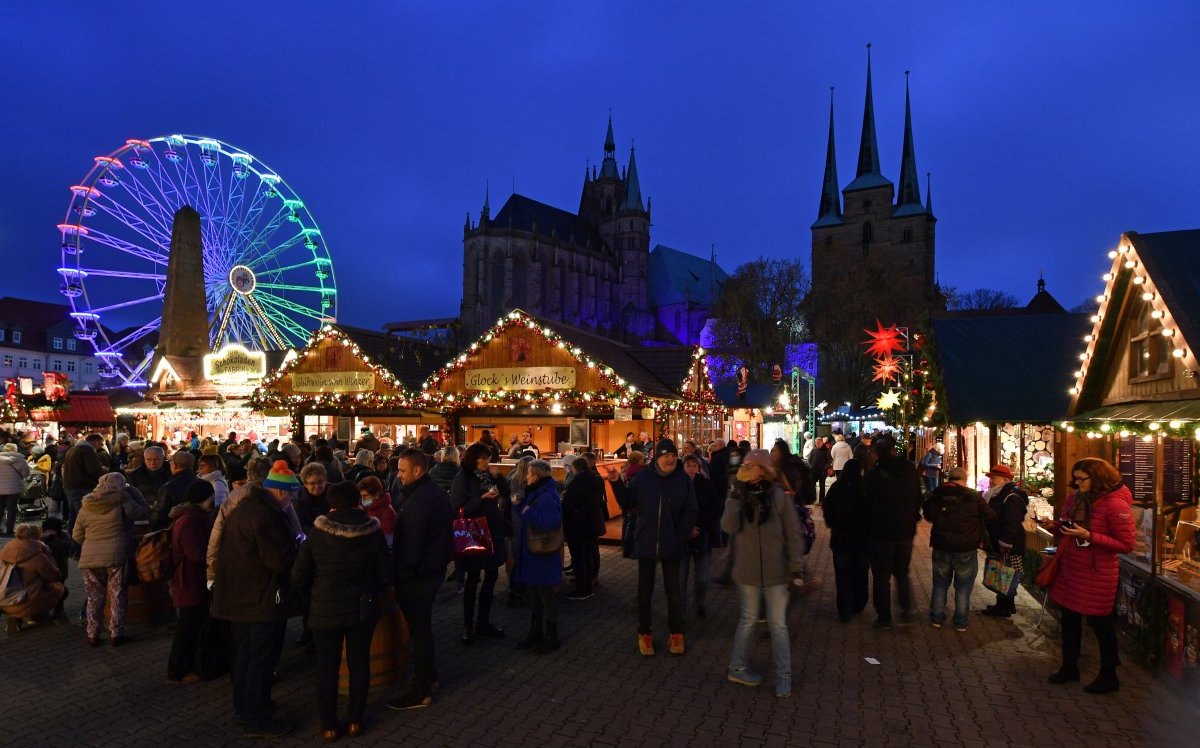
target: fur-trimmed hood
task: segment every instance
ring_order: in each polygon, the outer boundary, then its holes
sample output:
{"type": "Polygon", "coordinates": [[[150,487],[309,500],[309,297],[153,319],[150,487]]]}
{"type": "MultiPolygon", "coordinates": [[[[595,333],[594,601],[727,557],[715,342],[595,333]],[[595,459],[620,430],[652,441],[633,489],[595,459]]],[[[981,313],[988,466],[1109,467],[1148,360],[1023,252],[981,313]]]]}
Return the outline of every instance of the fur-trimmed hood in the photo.
{"type": "Polygon", "coordinates": [[[97,490],[86,495],[82,500],[81,507],[102,514],[106,513],[121,506],[128,497],[129,486],[115,491],[103,491],[97,490]]]}
{"type": "Polygon", "coordinates": [[[336,537],[353,538],[362,537],[381,530],[381,525],[378,519],[369,516],[361,510],[356,509],[337,513],[337,519],[333,519],[330,515],[319,515],[314,522],[314,529],[318,529],[336,537]]]}

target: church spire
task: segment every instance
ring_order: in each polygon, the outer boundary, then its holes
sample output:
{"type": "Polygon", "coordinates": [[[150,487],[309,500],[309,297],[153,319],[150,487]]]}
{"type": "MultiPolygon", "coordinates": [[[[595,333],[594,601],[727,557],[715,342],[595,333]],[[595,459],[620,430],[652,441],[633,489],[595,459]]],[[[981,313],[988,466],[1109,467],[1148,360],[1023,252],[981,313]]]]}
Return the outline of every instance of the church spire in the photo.
{"type": "Polygon", "coordinates": [[[485,199],[481,211],[481,222],[486,221],[490,219],[490,183],[485,180],[485,199]]]}
{"type": "Polygon", "coordinates": [[[906,82],[906,98],[905,117],[899,185],[896,198],[897,213],[906,208],[911,212],[925,212],[921,201],[911,118],[911,108],[908,77],[910,72],[905,70],[906,82]]]}
{"type": "Polygon", "coordinates": [[[638,175],[635,157],[635,149],[631,146],[630,158],[628,168],[626,173],[625,194],[622,206],[622,210],[628,210],[643,211],[642,200],[638,175]]]}
{"type": "Polygon", "coordinates": [[[871,44],[867,44],[868,59],[866,89],[862,131],[855,179],[846,187],[846,191],[875,187],[888,186],[892,183],[883,177],[881,171],[875,124],[870,53],[871,44]]]}
{"type": "Polygon", "coordinates": [[[613,131],[611,111],[610,109],[607,132],[604,147],[604,158],[601,165],[600,178],[620,179],[615,158],[615,141],[613,131]]]}
{"type": "Polygon", "coordinates": [[[930,173],[927,171],[927,180],[926,199],[925,212],[931,217],[933,216],[932,203],[932,194],[930,173]]]}
{"type": "Polygon", "coordinates": [[[836,165],[836,157],[834,133],[834,114],[833,87],[830,87],[830,100],[829,127],[825,168],[817,221],[814,226],[840,225],[842,221],[842,215],[836,165]]]}

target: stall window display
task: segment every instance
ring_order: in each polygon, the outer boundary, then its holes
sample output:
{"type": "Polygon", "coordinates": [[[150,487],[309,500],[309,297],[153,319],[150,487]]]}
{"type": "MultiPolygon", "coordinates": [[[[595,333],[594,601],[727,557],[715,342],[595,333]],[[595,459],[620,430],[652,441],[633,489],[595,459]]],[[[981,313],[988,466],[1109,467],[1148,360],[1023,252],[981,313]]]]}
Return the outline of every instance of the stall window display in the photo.
{"type": "Polygon", "coordinates": [[[1196,453],[1194,440],[1168,436],[1130,436],[1119,439],[1117,463],[1126,484],[1133,495],[1135,521],[1138,525],[1137,543],[1131,559],[1159,566],[1164,577],[1176,581],[1200,595],[1200,520],[1195,489],[1196,453]]]}

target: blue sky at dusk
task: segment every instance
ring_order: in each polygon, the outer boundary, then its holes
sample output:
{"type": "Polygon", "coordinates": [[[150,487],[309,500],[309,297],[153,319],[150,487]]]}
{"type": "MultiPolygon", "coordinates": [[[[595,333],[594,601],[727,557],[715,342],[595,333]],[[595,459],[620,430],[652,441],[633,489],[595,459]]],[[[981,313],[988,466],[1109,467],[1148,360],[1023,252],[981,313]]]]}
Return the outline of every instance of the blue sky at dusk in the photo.
{"type": "Polygon", "coordinates": [[[567,210],[577,209],[585,161],[598,162],[610,107],[622,165],[635,141],[642,191],[653,200],[652,241],[706,256],[712,244],[727,271],[760,255],[809,258],[809,226],[816,217],[825,151],[829,88],[835,85],[837,154],[841,186],[853,179],[862,117],[866,42],[873,42],[875,104],[884,175],[898,180],[906,71],[910,69],[918,171],[933,173],[939,279],[962,289],[993,286],[1027,300],[1042,269],[1050,290],[1068,307],[1099,291],[1109,249],[1123,230],[1152,231],[1200,227],[1197,189],[1200,58],[1195,43],[1200,4],[1115,2],[913,3],[658,3],[654,2],[403,2],[5,3],[0,12],[3,174],[0,184],[0,294],[58,300],[58,232],[74,183],[125,140],[181,132],[211,136],[244,149],[270,165],[304,199],[323,231],[335,264],[342,322],[374,327],[391,320],[458,315],[461,287],[463,222],[468,209],[476,221],[488,179],[493,215],[513,190],[567,210]]]}

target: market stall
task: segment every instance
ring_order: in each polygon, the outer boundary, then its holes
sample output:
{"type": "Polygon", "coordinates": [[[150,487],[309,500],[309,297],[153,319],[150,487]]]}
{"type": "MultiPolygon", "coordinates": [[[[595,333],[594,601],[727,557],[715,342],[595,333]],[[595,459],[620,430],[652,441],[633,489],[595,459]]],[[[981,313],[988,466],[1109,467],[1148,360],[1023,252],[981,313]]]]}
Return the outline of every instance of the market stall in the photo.
{"type": "Polygon", "coordinates": [[[1111,263],[1090,331],[1078,347],[1078,361],[1068,414],[1057,430],[1056,500],[1062,505],[1074,461],[1096,455],[1117,466],[1132,494],[1138,531],[1135,551],[1122,557],[1117,613],[1125,643],[1144,662],[1161,665],[1177,680],[1195,681],[1200,671],[1200,520],[1197,503],[1197,443],[1200,439],[1200,367],[1192,344],[1200,339],[1200,268],[1195,259],[1200,251],[1200,230],[1148,234],[1126,233],[1109,256],[1111,263]]]}
{"type": "Polygon", "coordinates": [[[148,395],[143,401],[116,408],[116,415],[134,418],[134,437],[177,444],[191,433],[223,440],[229,432],[236,432],[238,437],[267,442],[277,438],[284,440],[290,437],[289,421],[284,411],[259,409],[249,402],[251,394],[272,366],[280,363],[286,353],[253,351],[239,344],[229,344],[219,351],[200,356],[163,356],[159,358],[151,377],[148,395]]]}
{"type": "Polygon", "coordinates": [[[327,325],[314,333],[306,345],[263,380],[250,399],[255,407],[288,414],[292,429],[305,437],[313,433],[349,442],[367,430],[380,440],[396,444],[412,440],[423,424],[436,433],[444,427],[444,420],[436,413],[423,413],[415,407],[406,382],[419,381],[433,367],[414,361],[412,355],[399,359],[387,357],[387,336],[368,330],[327,325]]]}

